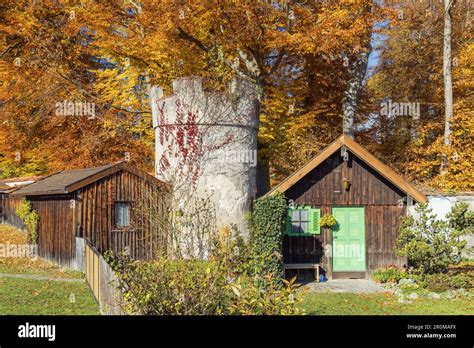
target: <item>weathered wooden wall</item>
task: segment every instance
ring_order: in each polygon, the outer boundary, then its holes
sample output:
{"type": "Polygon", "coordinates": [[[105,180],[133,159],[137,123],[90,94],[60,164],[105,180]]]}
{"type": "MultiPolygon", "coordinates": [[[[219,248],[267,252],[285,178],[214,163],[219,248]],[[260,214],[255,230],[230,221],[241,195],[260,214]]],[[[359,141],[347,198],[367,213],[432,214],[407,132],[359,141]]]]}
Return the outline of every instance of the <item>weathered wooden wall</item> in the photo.
{"type": "Polygon", "coordinates": [[[3,222],[16,227],[20,229],[24,229],[24,225],[22,221],[16,214],[16,210],[19,206],[21,202],[21,197],[16,197],[6,193],[0,193],[0,223],[3,219],[3,222]]]}
{"type": "Polygon", "coordinates": [[[150,232],[158,229],[159,216],[163,216],[166,195],[162,187],[158,186],[153,178],[147,180],[125,171],[120,172],[97,181],[80,190],[77,197],[78,201],[76,222],[77,236],[87,239],[101,252],[112,250],[116,252],[123,252],[127,246],[131,255],[141,259],[147,259],[152,257],[152,247],[158,244],[155,234],[150,232]],[[131,202],[130,228],[121,228],[115,225],[115,202],[131,202]]]}
{"type": "MultiPolygon", "coordinates": [[[[153,248],[159,244],[157,239],[150,231],[157,229],[156,223],[158,214],[164,215],[164,200],[166,195],[163,189],[154,178],[144,178],[123,170],[96,181],[79,190],[66,195],[53,195],[31,196],[26,197],[40,216],[38,231],[38,250],[39,256],[66,267],[76,267],[75,260],[75,237],[87,238],[101,253],[110,250],[117,252],[128,250],[132,256],[142,259],[147,259],[153,256],[153,248]],[[115,215],[114,208],[115,202],[129,202],[131,206],[131,227],[123,229],[115,225],[115,215]],[[149,209],[144,214],[137,212],[139,208],[145,209],[149,209]]],[[[14,201],[21,200],[22,196],[16,196],[14,201]]]]}
{"type": "MultiPolygon", "coordinates": [[[[285,192],[286,196],[297,204],[310,205],[321,210],[323,215],[331,214],[331,207],[346,206],[365,206],[366,260],[368,272],[388,264],[395,264],[402,265],[404,261],[396,257],[394,247],[398,232],[399,217],[406,214],[406,204],[399,208],[399,200],[406,196],[403,192],[350,152],[350,159],[347,163],[342,160],[340,153],[336,152],[320,165],[285,192]],[[346,191],[343,186],[343,178],[347,178],[351,184],[350,189],[346,191]]],[[[284,237],[284,263],[320,263],[325,273],[331,277],[331,260],[324,251],[324,247],[332,244],[332,230],[322,227],[320,235],[304,237],[284,237]]],[[[313,272],[303,270],[301,276],[305,277],[306,272],[309,278],[313,272]]]]}
{"type": "Polygon", "coordinates": [[[33,207],[38,213],[40,218],[38,228],[38,255],[43,258],[52,261],[61,266],[70,267],[72,262],[75,250],[74,219],[75,213],[72,202],[74,197],[71,193],[70,195],[40,196],[28,197],[33,207]]]}

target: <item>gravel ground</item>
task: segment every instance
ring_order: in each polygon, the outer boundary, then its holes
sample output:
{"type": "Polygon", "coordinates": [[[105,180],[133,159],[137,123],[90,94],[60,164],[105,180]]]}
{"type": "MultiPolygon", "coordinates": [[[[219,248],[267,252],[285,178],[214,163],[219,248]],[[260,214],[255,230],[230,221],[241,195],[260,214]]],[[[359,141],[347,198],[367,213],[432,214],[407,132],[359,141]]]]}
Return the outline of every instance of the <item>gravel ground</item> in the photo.
{"type": "Polygon", "coordinates": [[[368,293],[387,292],[388,290],[384,288],[380,285],[371,280],[365,279],[335,279],[333,280],[329,280],[325,282],[319,283],[315,282],[304,285],[308,290],[312,292],[323,292],[346,293],[368,293]]]}

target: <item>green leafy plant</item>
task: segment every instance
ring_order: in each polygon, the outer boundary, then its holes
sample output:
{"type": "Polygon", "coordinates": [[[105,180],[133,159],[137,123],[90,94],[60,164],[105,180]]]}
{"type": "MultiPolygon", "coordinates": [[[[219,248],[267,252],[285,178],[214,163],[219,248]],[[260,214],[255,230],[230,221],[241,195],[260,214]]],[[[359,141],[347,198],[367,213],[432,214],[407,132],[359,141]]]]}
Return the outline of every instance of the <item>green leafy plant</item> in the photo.
{"type": "MultiPolygon", "coordinates": [[[[117,274],[122,295],[122,308],[125,313],[147,315],[223,315],[227,314],[240,315],[282,315],[301,314],[299,307],[301,300],[301,292],[297,292],[297,286],[293,280],[290,282],[284,281],[283,285],[279,285],[271,279],[266,280],[268,285],[265,289],[261,289],[252,277],[244,275],[234,278],[228,275],[236,273],[226,268],[219,258],[213,261],[193,260],[172,260],[161,258],[151,262],[135,261],[124,255],[115,255],[109,252],[106,256],[107,261],[117,274]]],[[[271,274],[266,277],[271,278],[271,274]]]]}
{"type": "Polygon", "coordinates": [[[443,292],[449,290],[450,288],[449,280],[450,280],[448,275],[443,273],[438,273],[434,274],[428,274],[424,277],[424,281],[428,290],[435,292],[443,292]]]}
{"type": "Polygon", "coordinates": [[[16,214],[22,219],[29,236],[29,240],[31,244],[37,244],[38,234],[38,228],[39,216],[37,212],[33,209],[31,203],[25,199],[22,199],[21,203],[16,210],[16,214]]]}
{"type": "Polygon", "coordinates": [[[249,241],[249,273],[264,287],[268,284],[266,276],[270,274],[273,281],[280,282],[283,274],[282,244],[283,240],[284,225],[288,211],[285,197],[282,193],[278,192],[276,194],[260,198],[255,201],[253,212],[251,216],[251,231],[249,241]]]}
{"type": "Polygon", "coordinates": [[[287,212],[286,200],[281,193],[274,196],[262,198],[256,201],[254,211],[250,218],[252,230],[249,240],[243,240],[237,231],[227,227],[222,228],[219,234],[213,238],[208,260],[171,260],[163,257],[151,262],[135,261],[124,255],[107,253],[105,257],[119,278],[119,285],[123,300],[124,313],[161,315],[174,314],[199,315],[217,315],[222,314],[245,315],[286,315],[302,313],[299,306],[302,291],[297,291],[295,280],[287,281],[282,279],[282,259],[281,255],[283,234],[283,226],[287,212]]]}
{"type": "Polygon", "coordinates": [[[296,277],[289,281],[283,279],[284,287],[275,286],[271,280],[268,282],[269,286],[262,292],[251,279],[239,278],[235,283],[229,284],[233,294],[231,304],[228,308],[229,314],[236,315],[296,315],[305,313],[300,306],[302,299],[302,293],[296,294],[298,286],[295,282],[296,277]]]}
{"type": "Polygon", "coordinates": [[[452,275],[449,279],[449,284],[452,288],[461,289],[461,288],[466,289],[471,289],[473,285],[472,284],[472,279],[469,275],[465,274],[459,274],[455,275],[452,275]]]}
{"type": "Polygon", "coordinates": [[[397,255],[406,257],[410,266],[413,267],[414,272],[422,274],[445,273],[451,264],[456,264],[460,262],[462,253],[466,250],[466,241],[459,237],[471,233],[471,229],[467,227],[463,224],[459,224],[460,218],[457,208],[454,208],[452,213],[449,217],[449,221],[436,220],[435,215],[431,214],[432,210],[425,204],[416,205],[416,211],[418,215],[418,219],[414,219],[412,216],[401,219],[400,230],[400,234],[397,240],[397,255]]]}
{"type": "Polygon", "coordinates": [[[217,263],[199,260],[169,260],[165,258],[160,258],[151,262],[134,261],[123,256],[113,256],[109,253],[108,260],[119,278],[119,287],[122,291],[123,301],[122,307],[125,312],[130,314],[153,315],[179,314],[184,315],[210,315],[221,314],[228,305],[228,297],[224,289],[227,285],[225,272],[221,269],[217,263]]]}
{"type": "Polygon", "coordinates": [[[377,282],[382,283],[387,283],[391,282],[394,283],[398,283],[399,280],[407,277],[407,272],[403,269],[393,266],[392,267],[382,268],[380,268],[374,271],[371,275],[372,279],[377,282]]]}
{"type": "Polygon", "coordinates": [[[332,215],[326,215],[322,217],[321,217],[319,222],[321,227],[332,227],[336,225],[337,223],[336,218],[332,215]]]}

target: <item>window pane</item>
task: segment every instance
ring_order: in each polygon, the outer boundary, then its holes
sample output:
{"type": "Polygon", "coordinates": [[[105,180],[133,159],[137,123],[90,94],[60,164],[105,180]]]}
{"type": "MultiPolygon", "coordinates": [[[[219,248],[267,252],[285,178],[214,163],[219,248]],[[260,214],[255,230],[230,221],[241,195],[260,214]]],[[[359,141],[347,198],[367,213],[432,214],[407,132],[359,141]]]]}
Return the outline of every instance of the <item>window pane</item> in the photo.
{"type": "Polygon", "coordinates": [[[130,214],[129,203],[118,202],[120,203],[115,203],[115,222],[116,226],[129,226],[130,222],[130,214]]]}
{"type": "Polygon", "coordinates": [[[122,206],[120,203],[116,203],[115,206],[115,222],[117,226],[122,226],[122,214],[123,216],[122,210],[122,206]]]}
{"type": "Polygon", "coordinates": [[[309,223],[307,222],[301,222],[301,233],[308,233],[309,231],[309,223]]]}
{"type": "Polygon", "coordinates": [[[129,226],[130,224],[130,218],[129,205],[128,203],[124,203],[123,208],[123,226],[129,226]]]}
{"type": "Polygon", "coordinates": [[[293,210],[292,213],[292,217],[291,217],[293,222],[300,221],[300,211],[298,210],[293,210]]]}
{"type": "Polygon", "coordinates": [[[300,231],[300,223],[298,222],[293,222],[292,225],[292,231],[290,231],[294,234],[298,234],[300,231]]]}
{"type": "Polygon", "coordinates": [[[302,210],[301,213],[301,220],[299,221],[308,221],[309,219],[308,211],[306,210],[302,210]]]}

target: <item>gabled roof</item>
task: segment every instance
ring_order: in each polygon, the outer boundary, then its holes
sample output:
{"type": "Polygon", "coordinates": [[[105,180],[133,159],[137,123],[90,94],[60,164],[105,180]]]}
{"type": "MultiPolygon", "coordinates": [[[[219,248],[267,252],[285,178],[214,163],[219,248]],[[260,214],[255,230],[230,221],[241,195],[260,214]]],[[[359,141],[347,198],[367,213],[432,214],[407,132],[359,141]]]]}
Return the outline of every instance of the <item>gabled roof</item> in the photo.
{"type": "Polygon", "coordinates": [[[148,174],[130,165],[123,161],[99,167],[61,171],[50,175],[37,182],[24,187],[14,192],[15,195],[27,195],[31,196],[36,195],[44,195],[67,194],[75,191],[107,176],[115,173],[121,170],[125,170],[143,178],[154,181],[157,183],[161,183],[159,180],[148,174]]]}
{"type": "Polygon", "coordinates": [[[267,196],[277,191],[284,192],[295,184],[310,172],[322,163],[343,146],[345,146],[368,165],[408,195],[418,202],[427,202],[427,197],[394,171],[375,157],[364,148],[349,137],[342,135],[311,160],[305,165],[284,180],[267,194],[267,196]]]}

